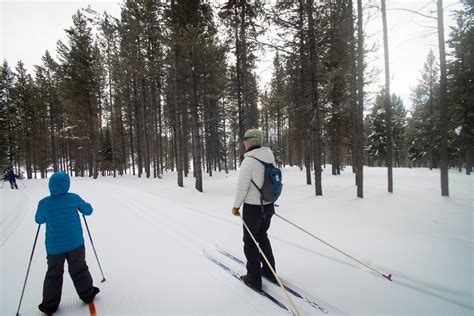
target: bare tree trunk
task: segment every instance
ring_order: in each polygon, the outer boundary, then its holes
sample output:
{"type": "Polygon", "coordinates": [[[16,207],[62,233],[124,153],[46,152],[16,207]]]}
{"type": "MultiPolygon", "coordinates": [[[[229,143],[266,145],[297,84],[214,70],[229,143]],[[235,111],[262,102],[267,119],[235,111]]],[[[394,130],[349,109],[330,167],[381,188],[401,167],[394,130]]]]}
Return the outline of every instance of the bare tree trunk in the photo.
{"type": "Polygon", "coordinates": [[[199,131],[199,120],[197,92],[197,81],[195,67],[196,63],[195,58],[194,46],[192,43],[191,48],[191,60],[192,66],[191,83],[192,87],[191,102],[191,115],[192,127],[193,149],[193,160],[195,179],[195,188],[202,193],[203,189],[202,177],[201,156],[201,145],[199,131]]]}
{"type": "MultiPolygon", "coordinates": [[[[176,35],[173,47],[174,50],[173,55],[173,87],[172,96],[173,108],[175,119],[174,126],[173,127],[174,131],[175,145],[175,156],[177,175],[177,182],[178,186],[183,187],[183,151],[182,144],[183,140],[182,133],[182,115],[181,105],[178,99],[178,82],[177,78],[178,74],[178,51],[179,47],[178,44],[177,37],[176,35]]],[[[171,7],[173,11],[173,15],[172,16],[174,27],[177,28],[175,1],[171,0],[171,7]]],[[[176,34],[176,28],[173,33],[176,34]]]]}
{"type": "Polygon", "coordinates": [[[358,103],[356,115],[356,158],[356,173],[357,195],[358,197],[363,198],[363,175],[364,151],[363,128],[363,122],[364,96],[363,92],[364,86],[364,80],[363,76],[364,68],[364,56],[363,13],[362,0],[357,0],[358,14],[357,28],[358,38],[357,72],[358,100],[358,103]]]}
{"type": "Polygon", "coordinates": [[[466,147],[465,159],[466,163],[466,175],[471,175],[472,168],[473,166],[474,150],[473,146],[469,144],[467,144],[466,147]]]}
{"type": "Polygon", "coordinates": [[[311,139],[309,130],[306,130],[303,135],[305,140],[304,143],[305,143],[304,156],[305,163],[306,175],[307,184],[310,185],[312,184],[311,175],[311,139]]]}
{"type": "Polygon", "coordinates": [[[150,147],[149,128],[150,126],[149,121],[150,115],[146,115],[149,109],[148,103],[147,92],[147,88],[145,82],[145,77],[142,77],[141,80],[142,93],[141,94],[141,101],[140,114],[142,122],[141,126],[143,127],[143,150],[144,168],[146,177],[149,178],[150,176],[150,147]]]}
{"type": "Polygon", "coordinates": [[[121,109],[119,109],[119,114],[120,134],[121,139],[122,159],[122,166],[123,170],[120,170],[120,175],[127,174],[127,166],[128,168],[127,159],[125,141],[125,136],[126,138],[124,126],[123,115],[121,109]]]}
{"type": "Polygon", "coordinates": [[[383,25],[384,49],[385,71],[385,96],[384,100],[385,110],[386,132],[387,136],[387,150],[385,162],[387,167],[388,177],[388,192],[393,193],[393,175],[392,164],[393,160],[392,131],[392,109],[390,99],[390,81],[389,58],[388,35],[387,24],[386,7],[385,0],[381,0],[382,14],[383,25]]]}
{"type": "Polygon", "coordinates": [[[128,93],[127,95],[129,100],[128,101],[128,107],[129,127],[129,131],[130,145],[131,153],[130,151],[132,170],[132,174],[134,175],[136,174],[135,167],[135,149],[133,127],[134,126],[133,121],[132,100],[131,96],[131,92],[129,91],[129,87],[127,87],[127,91],[128,93]]]}
{"type": "Polygon", "coordinates": [[[321,158],[321,142],[320,119],[319,97],[318,86],[318,56],[316,50],[314,21],[313,14],[313,0],[309,0],[307,3],[308,29],[309,41],[309,53],[311,77],[311,91],[313,115],[312,120],[312,126],[314,133],[314,155],[315,192],[316,196],[322,195],[322,181],[321,158]]]}
{"type": "MultiPolygon", "coordinates": [[[[236,69],[237,91],[238,121],[238,136],[239,140],[243,138],[244,134],[245,124],[245,112],[244,95],[245,91],[244,82],[244,75],[245,77],[244,69],[245,67],[243,59],[244,53],[244,48],[245,24],[245,0],[241,0],[239,4],[240,8],[240,17],[238,17],[238,13],[237,6],[235,6],[235,11],[236,19],[240,19],[240,32],[239,29],[239,24],[236,24],[235,30],[236,52],[235,51],[236,59],[236,69]]],[[[239,141],[239,153],[242,153],[239,158],[240,162],[242,161],[244,149],[243,144],[239,141]]]]}
{"type": "Polygon", "coordinates": [[[107,41],[107,68],[109,95],[109,100],[111,124],[111,131],[112,159],[113,177],[116,178],[116,168],[117,170],[116,161],[116,146],[115,142],[116,136],[115,137],[114,111],[114,107],[112,87],[112,63],[110,59],[111,55],[110,38],[107,41]]]}
{"type": "Polygon", "coordinates": [[[158,176],[162,174],[164,165],[163,164],[163,145],[162,132],[163,134],[162,127],[162,113],[161,94],[162,96],[161,88],[158,89],[158,94],[157,98],[158,106],[157,110],[158,114],[158,133],[157,137],[158,143],[158,176]]]}
{"type": "Polygon", "coordinates": [[[443,0],[437,0],[438,14],[438,39],[440,59],[440,120],[441,124],[440,129],[441,138],[440,147],[440,160],[441,182],[441,196],[449,196],[448,166],[448,145],[447,141],[448,135],[448,122],[447,99],[446,55],[445,50],[444,30],[443,7],[443,0]]]}
{"type": "Polygon", "coordinates": [[[132,78],[133,86],[133,95],[135,110],[135,122],[136,136],[137,154],[138,176],[140,178],[143,172],[143,167],[141,139],[141,120],[139,98],[137,84],[135,75],[133,75],[133,80],[132,78]]]}

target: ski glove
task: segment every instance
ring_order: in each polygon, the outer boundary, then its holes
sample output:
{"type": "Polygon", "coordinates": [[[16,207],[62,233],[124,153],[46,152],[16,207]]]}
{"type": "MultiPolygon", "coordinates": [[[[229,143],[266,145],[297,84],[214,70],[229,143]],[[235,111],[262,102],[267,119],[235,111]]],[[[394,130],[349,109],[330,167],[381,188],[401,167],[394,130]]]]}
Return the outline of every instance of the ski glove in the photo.
{"type": "Polygon", "coordinates": [[[237,208],[233,207],[232,210],[232,214],[235,216],[240,216],[239,209],[240,208],[237,208]]]}

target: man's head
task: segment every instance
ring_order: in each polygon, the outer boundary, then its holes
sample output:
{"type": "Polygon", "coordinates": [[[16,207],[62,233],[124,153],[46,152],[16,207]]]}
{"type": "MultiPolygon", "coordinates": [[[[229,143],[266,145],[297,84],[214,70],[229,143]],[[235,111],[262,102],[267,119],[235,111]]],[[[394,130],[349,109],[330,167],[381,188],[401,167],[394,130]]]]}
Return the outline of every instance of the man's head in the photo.
{"type": "Polygon", "coordinates": [[[247,149],[254,146],[261,146],[262,144],[262,132],[257,129],[250,129],[245,132],[243,140],[246,148],[247,149]]]}

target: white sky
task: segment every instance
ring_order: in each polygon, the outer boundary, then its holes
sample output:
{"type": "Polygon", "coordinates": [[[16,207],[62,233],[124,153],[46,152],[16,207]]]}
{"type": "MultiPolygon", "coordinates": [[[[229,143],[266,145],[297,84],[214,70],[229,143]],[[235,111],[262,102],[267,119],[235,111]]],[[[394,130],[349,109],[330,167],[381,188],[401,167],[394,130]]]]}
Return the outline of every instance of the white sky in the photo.
{"type": "MultiPolygon", "coordinates": [[[[1,58],[7,60],[11,68],[15,68],[17,61],[22,60],[30,73],[33,69],[33,65],[41,64],[41,58],[47,49],[55,57],[57,40],[66,41],[66,35],[64,31],[72,25],[72,16],[79,8],[85,8],[89,5],[93,9],[101,13],[105,10],[114,16],[119,17],[120,9],[119,1],[106,0],[76,0],[50,1],[32,0],[28,1],[18,0],[0,0],[0,30],[1,38],[0,42],[1,58]]],[[[435,30],[420,25],[436,26],[436,21],[425,18],[410,12],[395,10],[389,10],[395,8],[406,8],[429,15],[436,15],[436,0],[415,1],[407,0],[387,1],[388,16],[391,81],[391,91],[401,96],[408,108],[411,88],[416,85],[419,74],[430,48],[438,54],[437,37],[435,30]]],[[[374,10],[365,13],[365,19],[369,19],[366,29],[368,35],[367,42],[368,47],[377,42],[380,49],[375,53],[369,55],[367,60],[370,68],[376,67],[380,70],[379,76],[374,77],[374,82],[369,89],[374,90],[384,85],[383,72],[382,24],[380,15],[374,10]]],[[[274,52],[268,51],[261,55],[257,73],[261,79],[261,88],[271,77],[271,68],[274,52]]],[[[449,29],[448,25],[452,25],[451,10],[459,8],[458,0],[444,0],[446,33],[445,38],[448,39],[449,29]]]]}

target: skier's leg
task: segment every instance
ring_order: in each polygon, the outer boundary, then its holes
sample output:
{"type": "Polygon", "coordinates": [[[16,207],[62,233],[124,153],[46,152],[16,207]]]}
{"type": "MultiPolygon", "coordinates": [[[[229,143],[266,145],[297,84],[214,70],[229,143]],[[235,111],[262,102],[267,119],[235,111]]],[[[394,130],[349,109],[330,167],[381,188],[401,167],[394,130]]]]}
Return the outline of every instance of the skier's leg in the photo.
{"type": "Polygon", "coordinates": [[[45,313],[50,314],[54,313],[57,309],[60,303],[62,291],[63,277],[64,268],[65,254],[59,254],[57,255],[48,255],[47,258],[48,270],[47,270],[43,286],[43,299],[42,303],[38,306],[41,311],[45,313]]]}
{"type": "MultiPolygon", "coordinates": [[[[265,255],[270,263],[273,269],[275,270],[275,262],[270,241],[268,238],[267,231],[269,228],[271,223],[271,219],[274,213],[273,203],[265,206],[265,212],[266,216],[263,219],[257,237],[257,239],[262,250],[265,255]]],[[[267,264],[262,256],[259,257],[262,263],[262,275],[273,281],[276,281],[272,273],[267,264]]]]}
{"type": "Polygon", "coordinates": [[[81,299],[86,303],[90,303],[94,298],[99,291],[98,288],[93,287],[93,281],[87,265],[85,259],[85,248],[83,244],[82,246],[72,251],[67,254],[67,258],[69,269],[69,273],[71,277],[75,287],[77,293],[81,299]]]}
{"type": "MultiPolygon", "coordinates": [[[[247,269],[247,275],[251,280],[251,281],[257,288],[261,286],[261,271],[259,250],[258,249],[249,233],[245,227],[243,227],[244,254],[245,254],[247,261],[246,267],[247,269]]],[[[259,206],[255,205],[244,204],[243,209],[243,219],[254,237],[256,238],[258,234],[262,220],[262,214],[259,206]]]]}

